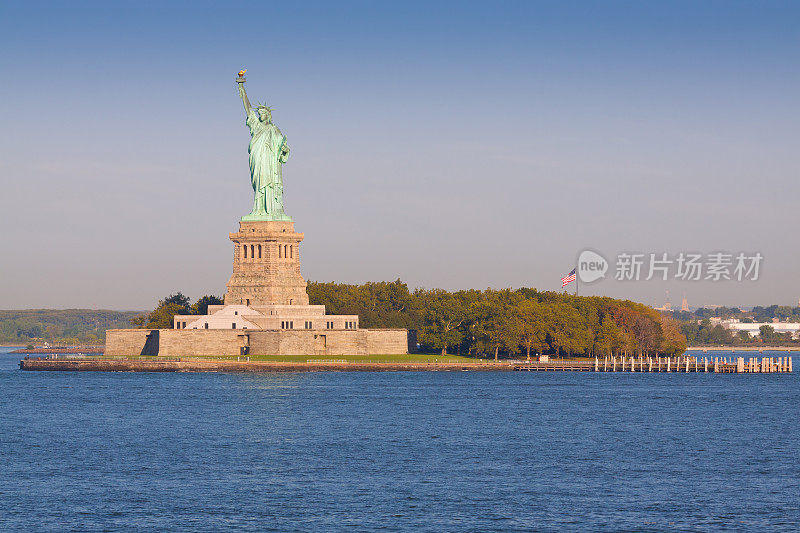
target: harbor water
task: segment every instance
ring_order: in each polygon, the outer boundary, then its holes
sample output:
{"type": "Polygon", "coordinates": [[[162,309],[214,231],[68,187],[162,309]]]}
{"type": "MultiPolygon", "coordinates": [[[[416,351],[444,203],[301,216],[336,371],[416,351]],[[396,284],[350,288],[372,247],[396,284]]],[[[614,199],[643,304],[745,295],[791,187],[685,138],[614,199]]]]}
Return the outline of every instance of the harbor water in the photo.
{"type": "MultiPolygon", "coordinates": [[[[290,531],[373,530],[403,531],[628,530],[713,531],[717,530],[794,531],[800,529],[800,374],[704,374],[480,372],[314,372],[273,374],[46,372],[24,372],[17,369],[18,357],[2,347],[0,357],[0,530],[197,530],[290,531]]],[[[727,356],[787,356],[777,353],[723,355],[727,356]]]]}

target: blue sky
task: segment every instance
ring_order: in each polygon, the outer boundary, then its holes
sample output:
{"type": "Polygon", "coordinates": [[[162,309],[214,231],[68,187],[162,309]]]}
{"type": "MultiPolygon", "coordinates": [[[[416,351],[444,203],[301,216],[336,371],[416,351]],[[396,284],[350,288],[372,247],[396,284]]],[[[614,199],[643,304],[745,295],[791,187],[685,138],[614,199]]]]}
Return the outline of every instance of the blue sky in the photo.
{"type": "Polygon", "coordinates": [[[4,193],[0,199],[0,308],[61,307],[146,308],[169,291],[181,290],[192,296],[222,292],[231,270],[232,246],[226,237],[252,204],[246,156],[248,135],[233,79],[246,66],[250,99],[268,101],[293,151],[284,169],[286,209],[305,236],[302,268],[306,279],[356,282],[401,278],[413,286],[449,288],[528,286],[554,290],[581,250],[592,247],[611,259],[619,252],[759,251],[765,256],[761,280],[753,283],[597,282],[584,292],[662,303],[667,288],[676,302],[685,291],[691,305],[798,303],[800,259],[796,243],[798,184],[800,4],[789,2],[703,2],[337,3],[76,3],[8,2],[0,6],[0,178],[4,193]]]}

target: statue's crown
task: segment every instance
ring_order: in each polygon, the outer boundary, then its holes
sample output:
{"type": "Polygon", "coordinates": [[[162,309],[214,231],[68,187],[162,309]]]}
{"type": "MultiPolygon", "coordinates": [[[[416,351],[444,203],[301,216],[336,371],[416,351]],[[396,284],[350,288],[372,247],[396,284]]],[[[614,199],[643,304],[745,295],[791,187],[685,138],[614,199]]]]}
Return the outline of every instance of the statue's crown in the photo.
{"type": "Polygon", "coordinates": [[[272,108],[263,103],[257,103],[255,107],[257,108],[255,109],[265,109],[271,112],[272,110],[272,108]]]}

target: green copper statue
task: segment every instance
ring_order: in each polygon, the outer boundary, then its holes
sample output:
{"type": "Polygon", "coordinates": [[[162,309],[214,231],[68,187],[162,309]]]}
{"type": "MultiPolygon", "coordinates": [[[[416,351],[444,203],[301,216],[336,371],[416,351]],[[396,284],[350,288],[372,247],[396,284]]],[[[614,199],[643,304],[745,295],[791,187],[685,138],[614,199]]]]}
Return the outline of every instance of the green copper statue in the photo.
{"type": "Polygon", "coordinates": [[[287,161],[289,150],[286,140],[276,125],[272,123],[271,109],[265,105],[251,106],[244,87],[245,80],[243,76],[246,70],[239,71],[239,76],[236,80],[246,113],[246,124],[249,128],[251,136],[249,147],[249,161],[252,185],[254,190],[254,205],[251,213],[241,218],[245,221],[262,220],[270,221],[279,220],[293,220],[284,213],[283,198],[282,164],[287,161]]]}

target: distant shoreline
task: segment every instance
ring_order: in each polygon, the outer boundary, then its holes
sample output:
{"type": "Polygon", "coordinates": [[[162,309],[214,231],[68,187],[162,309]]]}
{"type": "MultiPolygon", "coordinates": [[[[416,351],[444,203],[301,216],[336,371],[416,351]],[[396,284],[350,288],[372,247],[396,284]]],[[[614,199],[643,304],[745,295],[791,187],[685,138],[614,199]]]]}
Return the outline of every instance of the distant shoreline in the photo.
{"type": "Polygon", "coordinates": [[[19,349],[11,351],[10,353],[19,354],[75,354],[100,355],[104,353],[105,347],[102,345],[85,345],[83,346],[78,346],[58,348],[59,347],[43,348],[36,348],[28,349],[23,347],[19,349]]]}

